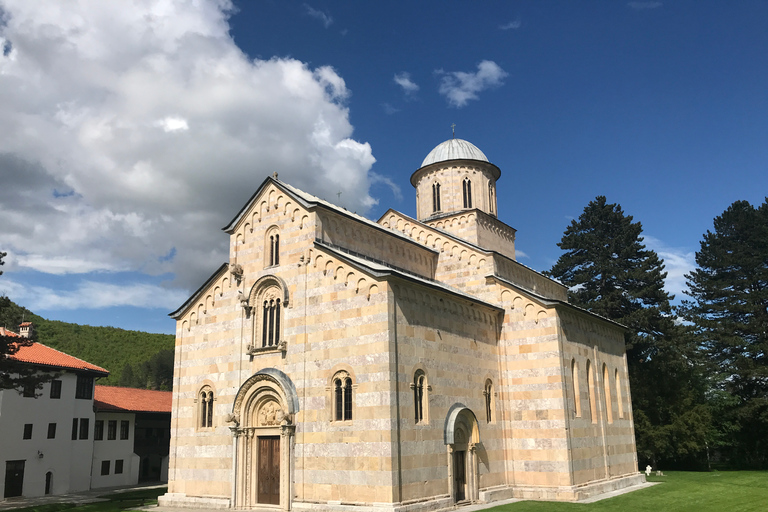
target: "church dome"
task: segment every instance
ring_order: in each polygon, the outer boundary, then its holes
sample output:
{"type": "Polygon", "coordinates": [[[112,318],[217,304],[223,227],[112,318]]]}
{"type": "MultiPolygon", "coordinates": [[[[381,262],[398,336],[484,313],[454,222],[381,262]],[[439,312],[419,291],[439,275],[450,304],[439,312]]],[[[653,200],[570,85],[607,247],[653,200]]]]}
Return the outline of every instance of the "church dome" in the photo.
{"type": "Polygon", "coordinates": [[[420,166],[423,167],[438,162],[461,159],[470,160],[476,160],[486,162],[490,162],[483,152],[473,144],[465,140],[452,138],[435,147],[426,157],[420,166]]]}

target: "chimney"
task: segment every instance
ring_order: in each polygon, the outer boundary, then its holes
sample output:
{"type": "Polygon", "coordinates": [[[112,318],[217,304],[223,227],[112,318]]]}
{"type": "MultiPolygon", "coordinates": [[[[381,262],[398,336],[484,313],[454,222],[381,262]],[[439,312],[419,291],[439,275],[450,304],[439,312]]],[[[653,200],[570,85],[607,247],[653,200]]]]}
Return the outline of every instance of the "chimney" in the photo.
{"type": "Polygon", "coordinates": [[[26,338],[33,338],[34,328],[32,322],[22,322],[19,326],[19,336],[26,338]]]}

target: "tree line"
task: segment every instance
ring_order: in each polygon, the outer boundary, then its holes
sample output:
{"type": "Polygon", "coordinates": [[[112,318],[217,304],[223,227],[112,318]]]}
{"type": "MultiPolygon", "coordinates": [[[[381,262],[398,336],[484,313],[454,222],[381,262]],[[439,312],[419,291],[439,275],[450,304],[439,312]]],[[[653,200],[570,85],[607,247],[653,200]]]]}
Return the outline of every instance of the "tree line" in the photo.
{"type": "Polygon", "coordinates": [[[547,274],[569,287],[569,302],[627,326],[625,335],[639,465],[670,468],[711,468],[716,465],[740,468],[768,468],[768,199],[757,208],[746,201],[737,201],[714,220],[713,230],[705,232],[695,257],[696,268],[686,275],[687,297],[679,306],[671,306],[672,297],[663,289],[666,276],[663,259],[643,245],[642,224],[600,195],[586,206],[582,214],[568,226],[558,246],[564,251],[547,274]]]}
{"type": "MultiPolygon", "coordinates": [[[[7,297],[0,297],[0,325],[16,332],[21,321],[31,321],[35,328],[35,341],[104,368],[111,374],[97,382],[103,385],[118,385],[137,388],[167,390],[172,390],[174,347],[174,335],[169,335],[127,330],[111,327],[100,327],[48,320],[16,304],[7,297]]],[[[0,360],[2,367],[0,374],[0,389],[21,389],[26,385],[41,387],[46,377],[38,374],[28,365],[15,364],[3,355],[15,353],[20,344],[30,343],[23,338],[0,336],[0,360]]],[[[0,253],[1,264],[4,253],[0,253]]]]}

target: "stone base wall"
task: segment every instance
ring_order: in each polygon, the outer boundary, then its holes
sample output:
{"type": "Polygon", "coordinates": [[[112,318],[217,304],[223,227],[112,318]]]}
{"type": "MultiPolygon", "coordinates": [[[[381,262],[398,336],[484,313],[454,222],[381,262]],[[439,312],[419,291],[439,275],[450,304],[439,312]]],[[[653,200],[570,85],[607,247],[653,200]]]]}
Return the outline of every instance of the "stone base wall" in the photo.
{"type": "Polygon", "coordinates": [[[158,507],[165,507],[191,509],[230,509],[230,498],[202,497],[187,496],[185,493],[167,493],[158,497],[158,507]]]}

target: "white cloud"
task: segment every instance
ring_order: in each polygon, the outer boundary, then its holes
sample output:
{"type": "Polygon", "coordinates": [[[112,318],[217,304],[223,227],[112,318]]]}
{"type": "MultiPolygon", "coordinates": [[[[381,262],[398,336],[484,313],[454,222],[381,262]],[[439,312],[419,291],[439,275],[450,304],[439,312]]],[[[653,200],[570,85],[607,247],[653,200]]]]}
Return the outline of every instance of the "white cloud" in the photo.
{"type": "Polygon", "coordinates": [[[41,3],[24,0],[0,0],[4,23],[0,27],[0,37],[7,52],[0,52],[0,221],[2,249],[14,254],[14,266],[56,274],[136,270],[150,274],[175,272],[180,285],[193,289],[226,258],[227,238],[220,231],[268,174],[278,171],[282,179],[321,197],[333,197],[341,189],[343,206],[363,214],[377,201],[369,195],[374,160],[369,144],[355,141],[345,101],[350,94],[342,77],[329,67],[312,68],[291,58],[251,59],[236,46],[229,32],[228,18],[233,8],[229,0],[167,1],[95,0],[41,3]],[[176,249],[174,258],[163,257],[176,249]]]}
{"type": "Polygon", "coordinates": [[[389,103],[386,102],[381,104],[382,108],[387,115],[391,115],[396,113],[400,111],[400,109],[395,107],[389,103]]]}
{"type": "Polygon", "coordinates": [[[498,27],[502,30],[508,30],[512,29],[515,30],[519,29],[522,25],[520,18],[516,19],[510,22],[500,26],[498,27]]]}
{"type": "Polygon", "coordinates": [[[17,302],[23,303],[27,308],[37,312],[52,310],[72,310],[84,308],[93,309],[101,309],[111,307],[130,306],[146,308],[160,308],[170,310],[175,309],[188,298],[188,290],[165,288],[152,284],[138,283],[126,285],[121,285],[87,280],[79,283],[75,289],[63,291],[41,286],[24,286],[11,280],[3,280],[2,285],[2,293],[7,295],[17,302]]]}
{"type": "Polygon", "coordinates": [[[419,90],[419,86],[411,80],[410,74],[407,72],[402,72],[394,75],[394,82],[403,88],[404,92],[409,95],[413,95],[419,90]]]}
{"type": "Polygon", "coordinates": [[[188,123],[185,119],[178,117],[166,117],[166,118],[158,120],[154,123],[154,125],[163,129],[166,133],[170,132],[181,131],[185,131],[189,129],[188,123]]]}
{"type": "Polygon", "coordinates": [[[493,61],[484,60],[478,64],[478,69],[477,73],[465,72],[446,72],[437,69],[436,73],[442,77],[439,89],[440,94],[444,95],[452,106],[459,107],[465,106],[469,100],[478,99],[478,93],[490,88],[494,88],[503,85],[503,80],[508,74],[493,61]]]}
{"type": "Polygon", "coordinates": [[[332,23],[333,23],[333,19],[330,15],[323,11],[316,9],[305,3],[303,5],[305,9],[306,14],[317,19],[322,22],[325,28],[329,28],[332,23]]]}
{"type": "Polygon", "coordinates": [[[651,236],[645,235],[644,242],[647,248],[656,252],[660,258],[664,259],[665,270],[668,274],[665,283],[665,290],[669,293],[675,295],[677,300],[684,298],[683,290],[687,289],[685,274],[690,272],[696,268],[695,257],[695,251],[691,251],[683,248],[670,247],[660,240],[651,236]]]}
{"type": "Polygon", "coordinates": [[[659,1],[631,1],[627,3],[629,7],[635,10],[642,10],[655,9],[660,7],[664,4],[659,1]]]}

